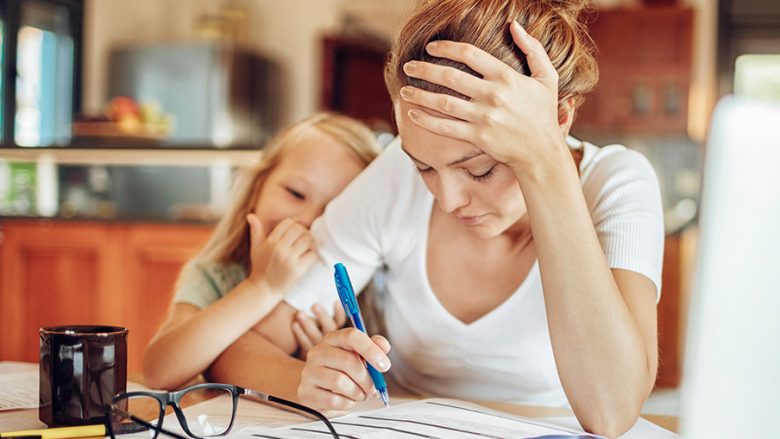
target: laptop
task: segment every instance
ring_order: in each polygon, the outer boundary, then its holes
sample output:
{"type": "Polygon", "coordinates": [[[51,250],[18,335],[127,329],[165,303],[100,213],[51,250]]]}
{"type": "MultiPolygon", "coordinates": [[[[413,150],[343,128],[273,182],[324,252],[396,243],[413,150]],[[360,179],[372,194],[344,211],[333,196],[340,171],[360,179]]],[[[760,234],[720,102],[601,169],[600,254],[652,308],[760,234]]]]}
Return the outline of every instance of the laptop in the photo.
{"type": "Polygon", "coordinates": [[[690,307],[685,363],[681,392],[681,434],[687,438],[719,438],[780,437],[780,104],[763,103],[730,97],[719,103],[714,115],[706,152],[700,222],[699,244],[690,307]]]}

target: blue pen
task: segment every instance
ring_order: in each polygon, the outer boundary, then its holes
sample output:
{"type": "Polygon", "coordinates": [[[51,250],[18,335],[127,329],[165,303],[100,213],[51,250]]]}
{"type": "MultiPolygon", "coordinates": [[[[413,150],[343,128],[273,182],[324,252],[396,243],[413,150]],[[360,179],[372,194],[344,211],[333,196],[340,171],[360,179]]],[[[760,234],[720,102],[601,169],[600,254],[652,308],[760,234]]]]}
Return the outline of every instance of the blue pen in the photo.
{"type": "MultiPolygon", "coordinates": [[[[366,333],[363,323],[361,314],[351,282],[345,266],[341,263],[337,263],[334,267],[335,271],[334,275],[336,287],[339,297],[346,314],[355,328],[366,333]]],[[[389,397],[385,380],[382,374],[372,366],[366,362],[366,366],[377,391],[378,391],[385,406],[389,408],[389,397]]]]}

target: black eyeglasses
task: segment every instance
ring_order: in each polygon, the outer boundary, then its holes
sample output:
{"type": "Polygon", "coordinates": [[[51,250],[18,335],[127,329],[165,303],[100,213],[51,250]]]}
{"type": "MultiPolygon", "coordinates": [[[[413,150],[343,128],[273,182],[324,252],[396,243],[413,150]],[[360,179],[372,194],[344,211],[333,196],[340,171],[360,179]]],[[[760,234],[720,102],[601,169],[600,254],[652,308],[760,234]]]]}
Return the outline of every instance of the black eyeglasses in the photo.
{"type": "Polygon", "coordinates": [[[315,410],[297,403],[260,392],[229,384],[207,383],[191,386],[176,392],[149,392],[141,391],[121,393],[113,397],[111,407],[106,411],[107,431],[112,439],[119,435],[149,430],[150,439],[156,439],[160,433],[179,439],[186,439],[181,436],[164,429],[163,422],[167,407],[171,406],[182,428],[189,437],[200,439],[228,434],[233,426],[235,419],[239,396],[242,395],[292,408],[312,416],[324,423],[334,439],[340,439],[332,424],[325,416],[315,410]],[[187,417],[182,409],[182,405],[187,406],[215,397],[229,395],[232,401],[232,411],[229,419],[225,417],[200,415],[187,417]]]}

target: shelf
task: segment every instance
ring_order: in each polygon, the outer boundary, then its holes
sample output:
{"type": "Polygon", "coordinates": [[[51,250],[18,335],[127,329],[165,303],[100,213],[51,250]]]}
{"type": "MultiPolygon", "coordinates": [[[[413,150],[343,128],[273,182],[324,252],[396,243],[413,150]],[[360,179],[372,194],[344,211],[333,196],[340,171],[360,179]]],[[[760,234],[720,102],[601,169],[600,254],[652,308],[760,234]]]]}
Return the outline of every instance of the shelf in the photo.
{"type": "Polygon", "coordinates": [[[71,148],[34,148],[0,148],[0,160],[16,162],[29,162],[48,161],[57,164],[78,165],[93,165],[97,164],[110,165],[156,165],[179,166],[209,166],[214,164],[243,166],[254,163],[260,158],[260,151],[245,149],[238,150],[224,149],[192,149],[188,148],[166,149],[147,149],[71,148]]]}

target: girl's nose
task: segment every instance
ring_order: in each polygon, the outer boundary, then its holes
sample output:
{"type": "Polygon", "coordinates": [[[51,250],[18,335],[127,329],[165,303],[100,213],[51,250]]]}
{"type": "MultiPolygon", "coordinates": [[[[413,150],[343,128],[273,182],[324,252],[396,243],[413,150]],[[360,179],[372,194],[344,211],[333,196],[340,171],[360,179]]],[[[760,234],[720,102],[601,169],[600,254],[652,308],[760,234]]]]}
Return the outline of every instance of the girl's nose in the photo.
{"type": "Polygon", "coordinates": [[[306,227],[310,227],[314,220],[322,214],[323,208],[318,206],[313,206],[315,207],[308,208],[301,212],[296,219],[300,223],[306,226],[306,227]]]}

